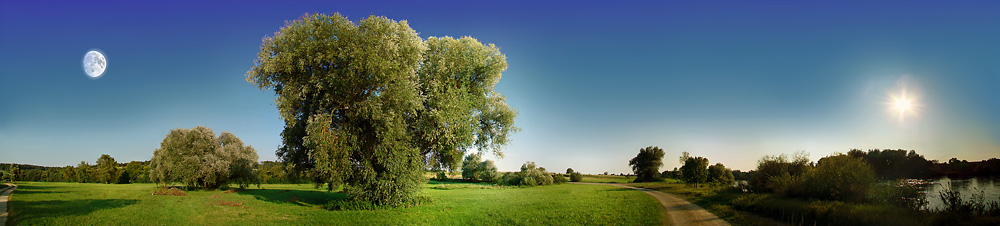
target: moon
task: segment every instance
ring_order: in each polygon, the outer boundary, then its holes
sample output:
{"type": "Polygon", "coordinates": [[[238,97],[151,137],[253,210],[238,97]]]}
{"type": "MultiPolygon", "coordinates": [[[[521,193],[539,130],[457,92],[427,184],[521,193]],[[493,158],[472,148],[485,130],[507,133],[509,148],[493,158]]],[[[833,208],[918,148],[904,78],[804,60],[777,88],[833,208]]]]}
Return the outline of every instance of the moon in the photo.
{"type": "Polygon", "coordinates": [[[94,50],[87,52],[84,58],[83,63],[85,73],[92,79],[96,79],[103,75],[106,70],[107,66],[107,62],[105,56],[101,52],[94,50]]]}

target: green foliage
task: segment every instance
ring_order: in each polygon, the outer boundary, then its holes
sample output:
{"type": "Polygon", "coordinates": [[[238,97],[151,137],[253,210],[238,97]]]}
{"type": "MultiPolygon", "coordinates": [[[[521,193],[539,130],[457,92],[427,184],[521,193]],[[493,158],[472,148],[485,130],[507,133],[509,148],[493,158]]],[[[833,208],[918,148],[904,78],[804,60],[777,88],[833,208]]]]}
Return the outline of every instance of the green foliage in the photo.
{"type": "Polygon", "coordinates": [[[727,168],[721,163],[716,164],[708,167],[708,182],[720,184],[725,185],[733,185],[734,181],[733,175],[731,170],[727,168]]]}
{"type": "Polygon", "coordinates": [[[574,172],[570,174],[570,181],[575,182],[581,182],[583,179],[583,175],[579,172],[574,172]]]}
{"type": "Polygon", "coordinates": [[[175,182],[180,182],[190,187],[200,187],[214,189],[235,181],[242,189],[251,184],[259,185],[259,181],[252,170],[256,165],[258,157],[255,150],[251,147],[246,145],[232,133],[224,132],[217,138],[211,129],[201,126],[190,129],[174,129],[170,131],[161,143],[161,147],[154,151],[150,169],[150,178],[155,182],[164,185],[175,182]]]}
{"type": "Polygon", "coordinates": [[[554,183],[554,179],[548,172],[544,171],[544,168],[536,167],[535,162],[528,161],[520,167],[521,171],[514,173],[506,173],[502,176],[500,181],[508,185],[523,186],[534,187],[532,186],[550,185],[554,183]]]}
{"type": "Polygon", "coordinates": [[[560,184],[568,182],[564,174],[554,173],[553,173],[549,175],[551,175],[553,179],[553,184],[560,184]]]}
{"type": "Polygon", "coordinates": [[[908,151],[900,149],[896,150],[885,149],[887,150],[872,149],[865,152],[858,149],[851,149],[846,155],[861,159],[868,164],[879,178],[884,179],[928,178],[935,176],[932,170],[934,164],[912,150],[908,151]]]}
{"type": "Polygon", "coordinates": [[[996,201],[988,200],[985,199],[985,191],[979,190],[978,192],[974,191],[968,200],[963,199],[961,192],[953,189],[952,184],[949,183],[946,190],[940,191],[938,195],[943,204],[944,207],[936,211],[944,214],[955,215],[974,215],[985,216],[1000,217],[1000,198],[996,201]]]}
{"type": "Polygon", "coordinates": [[[347,200],[335,200],[331,201],[324,206],[325,209],[330,210],[373,210],[380,209],[378,205],[376,205],[372,202],[364,200],[355,200],[349,199],[347,200]]]}
{"type": "Polygon", "coordinates": [[[99,158],[96,163],[96,170],[99,180],[104,183],[109,184],[114,183],[118,181],[117,163],[114,158],[107,154],[102,154],[99,158]]]}
{"type": "Polygon", "coordinates": [[[824,200],[832,200],[854,202],[860,202],[864,201],[872,184],[876,182],[875,174],[871,169],[863,160],[845,155],[841,154],[822,158],[816,165],[815,169],[810,171],[806,175],[802,185],[793,185],[793,195],[809,198],[824,200]]]}
{"type": "Polygon", "coordinates": [[[122,172],[118,177],[116,183],[117,184],[127,184],[131,183],[131,178],[128,172],[126,171],[122,171],[122,172]]]}
{"type": "Polygon", "coordinates": [[[656,181],[660,181],[660,176],[659,169],[662,165],[662,159],[664,155],[663,149],[655,146],[649,146],[640,150],[638,155],[629,161],[629,165],[631,166],[637,177],[634,182],[656,181]]]}
{"type": "Polygon", "coordinates": [[[883,184],[876,184],[871,188],[869,190],[869,198],[872,203],[879,204],[885,204],[897,206],[915,210],[922,210],[928,203],[926,195],[921,193],[919,185],[915,183],[911,183],[907,180],[898,180],[883,184]]]}
{"type": "Polygon", "coordinates": [[[480,152],[466,156],[464,162],[463,160],[462,174],[464,180],[472,182],[483,182],[496,183],[500,181],[502,176],[499,173],[497,168],[492,160],[488,160],[482,161],[480,152]]]}
{"type": "Polygon", "coordinates": [[[709,159],[702,157],[687,157],[684,164],[680,169],[681,173],[683,177],[682,178],[685,183],[694,184],[707,182],[709,176],[708,167],[709,159]]]}
{"type": "Polygon", "coordinates": [[[435,180],[442,181],[448,180],[448,178],[445,171],[440,171],[436,173],[435,180]]]}
{"type": "Polygon", "coordinates": [[[518,129],[512,125],[516,113],[494,89],[506,64],[505,58],[494,45],[482,45],[474,39],[430,38],[425,42],[404,21],[398,22],[382,17],[369,17],[356,24],[339,15],[308,14],[283,27],[272,37],[265,38],[254,66],[246,75],[247,81],[264,90],[272,90],[277,94],[276,105],[286,125],[282,133],[283,143],[276,154],[299,171],[307,171],[316,182],[332,189],[346,183],[348,193],[354,198],[373,202],[378,205],[399,205],[415,196],[423,167],[429,166],[433,169],[455,169],[466,149],[492,150],[500,156],[500,148],[508,143],[508,135],[518,129]]]}
{"type": "Polygon", "coordinates": [[[12,182],[13,180],[13,174],[4,170],[0,170],[0,182],[12,182]]]}
{"type": "Polygon", "coordinates": [[[122,174],[127,173],[129,176],[129,181],[132,183],[148,183],[152,182],[149,177],[149,161],[132,161],[126,164],[122,174]]]}
{"type": "Polygon", "coordinates": [[[797,152],[792,158],[784,154],[776,156],[765,156],[758,161],[756,171],[752,174],[749,182],[749,186],[753,191],[760,192],[771,192],[781,194],[788,190],[791,185],[796,183],[803,178],[803,177],[812,166],[805,152],[797,152]]]}
{"type": "Polygon", "coordinates": [[[566,173],[567,174],[571,174],[575,172],[572,168],[567,168],[566,173]]]}

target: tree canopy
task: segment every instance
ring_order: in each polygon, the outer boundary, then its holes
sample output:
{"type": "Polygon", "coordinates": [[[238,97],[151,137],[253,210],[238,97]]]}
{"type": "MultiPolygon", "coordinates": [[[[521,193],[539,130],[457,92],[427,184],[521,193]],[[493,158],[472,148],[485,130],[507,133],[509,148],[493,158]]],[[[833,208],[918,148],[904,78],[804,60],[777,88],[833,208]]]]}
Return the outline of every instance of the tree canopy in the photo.
{"type": "Polygon", "coordinates": [[[694,156],[689,156],[685,161],[684,165],[680,168],[681,172],[682,178],[686,183],[704,183],[708,181],[709,174],[708,167],[709,160],[707,158],[694,156]]]}
{"type": "Polygon", "coordinates": [[[151,163],[149,174],[151,179],[155,182],[164,184],[175,182],[180,182],[190,187],[216,188],[227,185],[231,182],[235,182],[241,187],[246,187],[250,184],[259,184],[252,170],[256,165],[258,158],[256,151],[250,146],[246,145],[232,133],[224,132],[217,138],[211,129],[201,126],[190,129],[174,129],[170,131],[161,143],[161,147],[155,150],[151,163]]]}
{"type": "Polygon", "coordinates": [[[455,170],[459,165],[466,150],[476,148],[502,156],[500,148],[509,142],[508,135],[518,130],[512,125],[516,112],[506,104],[505,97],[493,90],[507,66],[505,57],[493,44],[483,45],[473,38],[430,37],[425,42],[405,22],[372,16],[355,23],[340,15],[306,14],[296,21],[288,23],[271,37],[265,37],[254,65],[246,74],[246,80],[263,90],[273,90],[277,95],[275,102],[285,125],[282,135],[283,142],[275,154],[298,170],[309,172],[318,184],[325,184],[329,190],[343,185],[352,197],[381,204],[396,205],[408,200],[419,189],[422,168],[455,170]]]}
{"type": "Polygon", "coordinates": [[[656,146],[649,146],[640,150],[638,155],[629,161],[629,165],[631,166],[637,177],[634,182],[656,181],[660,180],[660,174],[659,169],[662,165],[662,159],[664,155],[664,150],[656,146]]]}
{"type": "Polygon", "coordinates": [[[107,154],[102,154],[97,161],[96,164],[98,179],[102,182],[107,184],[114,183],[118,181],[118,173],[117,166],[118,164],[114,158],[107,154]]]}

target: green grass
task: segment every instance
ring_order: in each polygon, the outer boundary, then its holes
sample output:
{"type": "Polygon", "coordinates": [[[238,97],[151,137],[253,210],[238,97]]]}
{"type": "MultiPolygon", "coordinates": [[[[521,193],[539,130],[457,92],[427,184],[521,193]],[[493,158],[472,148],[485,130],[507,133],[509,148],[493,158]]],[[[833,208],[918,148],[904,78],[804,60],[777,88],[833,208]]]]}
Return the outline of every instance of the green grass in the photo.
{"type": "Polygon", "coordinates": [[[641,192],[612,186],[567,184],[524,188],[501,187],[484,184],[433,181],[425,185],[422,195],[428,197],[432,202],[420,206],[370,211],[330,211],[321,208],[328,201],[347,198],[345,194],[313,189],[312,185],[263,185],[263,189],[249,189],[236,193],[227,193],[223,191],[187,191],[188,196],[151,196],[156,187],[152,184],[131,184],[119,185],[67,183],[23,182],[10,198],[8,224],[13,225],[273,225],[583,225],[659,225],[663,209],[655,199],[641,192]]]}
{"type": "Polygon", "coordinates": [[[630,183],[629,186],[648,188],[669,193],[691,202],[707,210],[733,225],[770,225],[774,224],[774,220],[763,217],[733,208],[732,201],[742,194],[734,192],[730,192],[726,186],[694,185],[687,185],[675,179],[666,179],[662,182],[630,183]]]}
{"type": "Polygon", "coordinates": [[[631,183],[636,177],[631,177],[611,175],[583,175],[583,178],[581,182],[598,183],[631,183]]]}
{"type": "Polygon", "coordinates": [[[680,197],[702,207],[730,223],[734,225],[773,225],[777,221],[789,223],[796,225],[947,225],[951,226],[964,225],[998,225],[1000,219],[993,217],[980,217],[965,215],[944,214],[920,212],[896,206],[814,200],[804,200],[784,197],[772,194],[758,194],[737,192],[727,186],[689,185],[674,181],[667,182],[633,183],[628,185],[648,188],[663,191],[680,197]]]}

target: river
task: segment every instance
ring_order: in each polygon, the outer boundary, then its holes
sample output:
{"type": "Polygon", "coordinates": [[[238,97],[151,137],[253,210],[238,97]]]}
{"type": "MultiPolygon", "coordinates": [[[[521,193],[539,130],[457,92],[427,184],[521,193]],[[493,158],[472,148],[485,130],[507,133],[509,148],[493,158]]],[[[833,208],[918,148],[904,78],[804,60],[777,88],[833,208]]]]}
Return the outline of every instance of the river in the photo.
{"type": "Polygon", "coordinates": [[[952,189],[960,192],[964,202],[971,199],[973,194],[983,193],[985,197],[984,202],[996,201],[1000,201],[1000,178],[981,178],[959,179],[950,179],[945,177],[936,179],[929,180],[921,187],[926,196],[928,202],[927,209],[934,210],[942,208],[944,204],[940,197],[940,192],[948,189],[949,184],[952,189]]]}

